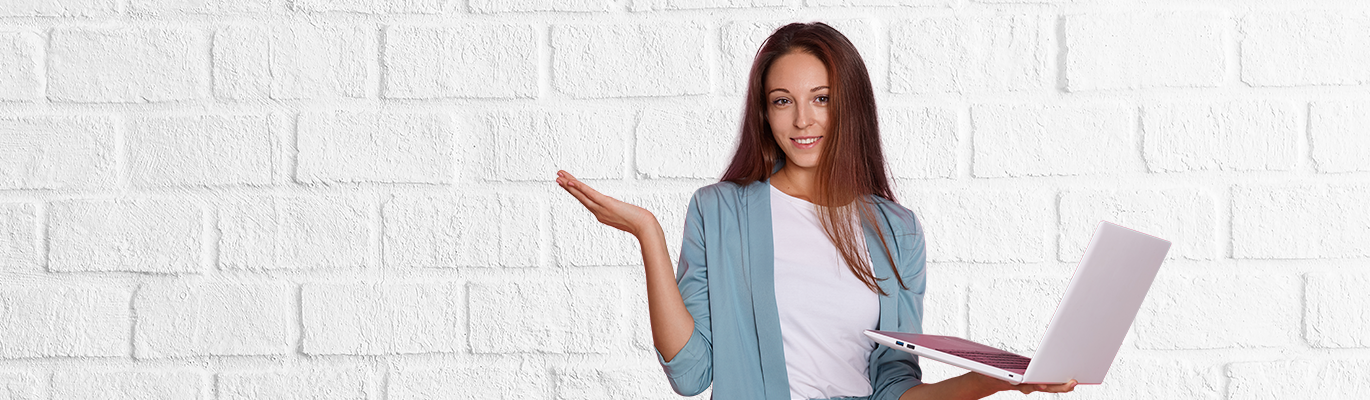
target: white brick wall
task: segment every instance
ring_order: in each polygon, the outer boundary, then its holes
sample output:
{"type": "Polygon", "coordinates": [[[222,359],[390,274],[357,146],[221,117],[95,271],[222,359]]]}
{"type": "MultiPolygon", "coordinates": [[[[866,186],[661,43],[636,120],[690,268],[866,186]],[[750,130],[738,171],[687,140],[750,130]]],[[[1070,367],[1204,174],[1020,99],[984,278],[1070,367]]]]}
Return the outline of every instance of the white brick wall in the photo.
{"type": "Polygon", "coordinates": [[[5,339],[0,345],[0,359],[48,357],[126,357],[129,353],[129,334],[130,324],[129,293],[122,288],[81,285],[16,285],[14,281],[6,279],[6,285],[0,291],[0,304],[4,305],[5,312],[0,315],[0,331],[5,339]]]}
{"type": "Polygon", "coordinates": [[[441,352],[448,353],[465,351],[465,310],[463,285],[459,282],[433,282],[429,283],[327,283],[305,285],[300,296],[303,334],[299,351],[308,354],[400,354],[441,352]]]}
{"type": "Polygon", "coordinates": [[[38,215],[36,206],[32,204],[20,203],[0,203],[0,229],[4,230],[0,237],[0,272],[40,272],[44,267],[43,260],[37,239],[38,215]]]}
{"type": "Polygon", "coordinates": [[[354,368],[346,369],[318,369],[303,371],[245,371],[218,374],[216,381],[216,390],[220,399],[231,400],[246,400],[267,398],[289,400],[364,400],[368,398],[368,389],[371,385],[370,379],[364,371],[354,368]]]}
{"type": "Polygon", "coordinates": [[[52,223],[49,227],[49,269],[53,271],[118,271],[172,274],[177,273],[194,273],[202,270],[202,210],[198,205],[190,202],[156,198],[149,199],[95,200],[60,201],[51,203],[50,215],[52,223]]]}
{"type": "Polygon", "coordinates": [[[1051,22],[1046,15],[931,17],[900,22],[891,32],[891,75],[895,77],[891,84],[891,91],[897,93],[999,92],[1040,90],[1052,87],[1053,80],[1048,69],[1048,51],[1053,36],[1051,22]]]}
{"type": "Polygon", "coordinates": [[[537,75],[535,59],[537,54],[535,33],[531,26],[507,24],[484,24],[456,26],[390,26],[385,31],[385,45],[383,96],[393,98],[483,97],[490,98],[531,97],[537,93],[537,75]]]}
{"type": "Polygon", "coordinates": [[[94,115],[42,116],[32,115],[0,115],[0,134],[4,135],[4,145],[0,150],[0,189],[110,189],[116,185],[119,173],[117,166],[116,119],[108,116],[94,115]]]}
{"type": "MultiPolygon", "coordinates": [[[[427,399],[660,399],[675,398],[653,358],[639,247],[628,235],[602,225],[550,181],[563,168],[610,195],[641,205],[660,217],[673,261],[679,251],[686,205],[693,190],[716,180],[734,151],[747,73],[761,39],[788,21],[824,20],[845,33],[862,53],[876,91],[886,159],[900,202],[916,212],[927,233],[928,267],[925,332],[961,335],[1031,353],[1097,221],[1110,220],[1170,239],[1175,244],[1104,385],[1055,398],[1110,399],[1360,398],[1370,387],[1370,296],[1370,210],[1370,5],[1354,1],[792,0],[5,0],[0,15],[0,399],[427,399]]],[[[928,380],[960,375],[959,369],[926,361],[928,380]]]]}
{"type": "Polygon", "coordinates": [[[51,398],[55,400],[134,399],[166,400],[199,398],[210,377],[203,372],[183,369],[172,370],[122,370],[100,371],[65,371],[54,373],[51,382],[51,398]]]}
{"type": "Polygon", "coordinates": [[[44,78],[42,74],[43,70],[40,66],[43,46],[41,37],[34,32],[25,30],[13,30],[11,31],[0,31],[0,70],[6,71],[6,79],[0,83],[0,100],[17,101],[37,100],[42,94],[44,78]]]}
{"type": "Polygon", "coordinates": [[[51,30],[49,40],[49,98],[55,101],[100,103],[105,102],[128,103],[167,102],[201,99],[206,92],[207,42],[207,35],[198,29],[174,27],[119,27],[61,28],[51,30]]]}
{"type": "Polygon", "coordinates": [[[287,338],[287,316],[294,314],[293,290],[284,283],[254,284],[242,284],[223,282],[169,282],[147,284],[139,288],[134,303],[137,320],[134,339],[135,355],[140,358],[184,357],[210,355],[276,355],[288,353],[289,346],[287,338]]]}
{"type": "Polygon", "coordinates": [[[129,148],[130,179],[137,186],[212,186],[243,185],[260,186],[270,184],[274,173],[273,162],[279,146],[270,131],[267,117],[258,115],[193,115],[189,116],[140,117],[133,120],[126,137],[129,148]]]}
{"type": "Polygon", "coordinates": [[[233,99],[269,98],[280,99],[363,97],[367,95],[375,76],[369,65],[375,62],[377,32],[362,26],[327,24],[297,24],[285,26],[231,26],[220,29],[214,33],[214,49],[215,91],[218,96],[233,99]]]}
{"type": "Polygon", "coordinates": [[[1065,68],[1066,87],[1070,92],[1158,87],[1218,87],[1225,75],[1226,56],[1224,32],[1229,20],[1223,13],[1185,10],[1153,13],[1140,11],[1068,14],[1062,20],[1065,44],[1065,68]]]}

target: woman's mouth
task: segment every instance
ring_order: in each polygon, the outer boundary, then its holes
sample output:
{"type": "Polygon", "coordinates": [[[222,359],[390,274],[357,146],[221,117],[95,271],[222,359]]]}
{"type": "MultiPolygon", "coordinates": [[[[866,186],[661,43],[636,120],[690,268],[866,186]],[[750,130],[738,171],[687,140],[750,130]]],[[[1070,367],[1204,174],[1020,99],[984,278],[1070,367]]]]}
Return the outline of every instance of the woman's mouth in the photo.
{"type": "Polygon", "coordinates": [[[823,136],[814,136],[810,137],[806,137],[792,138],[790,140],[794,143],[797,149],[809,149],[815,147],[822,137],[823,136]]]}

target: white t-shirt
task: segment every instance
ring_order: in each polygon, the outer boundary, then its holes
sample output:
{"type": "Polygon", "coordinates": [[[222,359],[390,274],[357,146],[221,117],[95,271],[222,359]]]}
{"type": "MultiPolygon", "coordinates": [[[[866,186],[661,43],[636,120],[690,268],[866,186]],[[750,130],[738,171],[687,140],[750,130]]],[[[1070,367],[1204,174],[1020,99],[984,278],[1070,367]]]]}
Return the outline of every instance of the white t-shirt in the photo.
{"type": "MultiPolygon", "coordinates": [[[[873,393],[868,373],[869,357],[876,344],[862,333],[866,329],[876,329],[879,319],[879,296],[864,285],[850,270],[824,232],[818,218],[816,205],[788,195],[771,185],[771,204],[775,257],[775,285],[785,359],[792,399],[828,398],[842,396],[867,396],[873,393]]],[[[864,237],[858,225],[855,231],[860,236],[860,251],[865,251],[864,237]]]]}

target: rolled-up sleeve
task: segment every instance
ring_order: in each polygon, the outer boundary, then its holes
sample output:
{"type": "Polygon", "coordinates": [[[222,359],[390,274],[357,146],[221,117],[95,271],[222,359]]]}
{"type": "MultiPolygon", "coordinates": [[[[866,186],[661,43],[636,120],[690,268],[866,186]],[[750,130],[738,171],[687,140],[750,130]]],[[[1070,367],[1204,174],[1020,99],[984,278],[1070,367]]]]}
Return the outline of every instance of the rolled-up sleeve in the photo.
{"type": "Polygon", "coordinates": [[[685,345],[669,362],[657,351],[657,357],[673,389],[679,394],[686,396],[699,394],[709,387],[712,381],[713,364],[707,275],[703,218],[700,201],[700,194],[696,191],[688,207],[682,244],[676,274],[678,286],[683,300],[694,321],[694,331],[685,345]]]}
{"type": "MultiPolygon", "coordinates": [[[[908,288],[897,291],[898,309],[897,332],[922,333],[923,301],[926,285],[925,267],[926,263],[924,235],[921,226],[911,211],[896,205],[891,223],[903,225],[892,229],[896,244],[895,256],[899,274],[908,288]]],[[[872,366],[875,370],[872,379],[873,393],[870,399],[887,400],[896,400],[909,389],[921,383],[922,372],[916,355],[883,346],[878,346],[872,352],[872,366]]]]}

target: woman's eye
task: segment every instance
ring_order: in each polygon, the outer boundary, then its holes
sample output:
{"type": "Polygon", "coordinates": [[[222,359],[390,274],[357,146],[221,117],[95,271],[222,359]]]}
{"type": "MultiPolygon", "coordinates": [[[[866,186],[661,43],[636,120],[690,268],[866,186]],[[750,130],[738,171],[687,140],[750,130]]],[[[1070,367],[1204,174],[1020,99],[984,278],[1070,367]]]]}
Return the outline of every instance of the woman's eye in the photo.
{"type": "Polygon", "coordinates": [[[817,102],[825,104],[829,102],[829,97],[826,95],[821,95],[814,98],[817,102]]]}
{"type": "Polygon", "coordinates": [[[784,105],[789,104],[789,99],[785,98],[778,98],[772,101],[773,105],[780,106],[784,105]]]}

